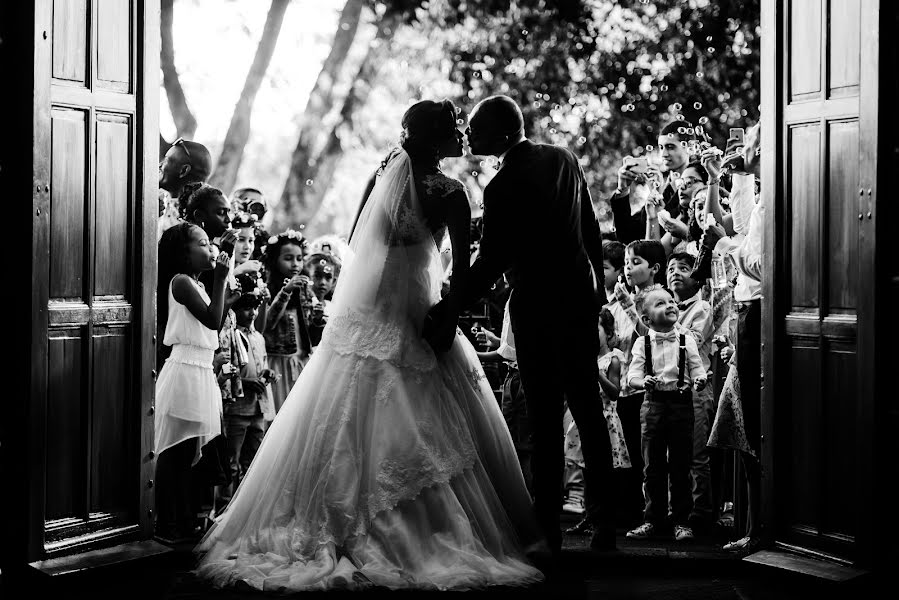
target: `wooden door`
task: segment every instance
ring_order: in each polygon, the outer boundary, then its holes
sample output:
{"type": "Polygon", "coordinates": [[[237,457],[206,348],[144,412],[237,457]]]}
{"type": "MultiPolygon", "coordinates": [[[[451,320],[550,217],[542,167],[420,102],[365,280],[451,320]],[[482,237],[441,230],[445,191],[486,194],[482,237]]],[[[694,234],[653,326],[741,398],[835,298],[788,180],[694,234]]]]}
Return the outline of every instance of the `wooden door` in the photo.
{"type": "Polygon", "coordinates": [[[851,561],[864,559],[871,523],[874,456],[870,440],[874,427],[874,238],[877,158],[878,0],[768,0],[763,4],[762,107],[762,189],[769,206],[767,274],[763,318],[764,359],[763,420],[764,519],[770,537],[783,546],[851,561]]]}
{"type": "Polygon", "coordinates": [[[153,430],[155,245],[158,124],[158,2],[154,0],[38,0],[34,6],[34,105],[31,394],[28,415],[29,475],[28,556],[34,560],[150,537],[152,531],[153,430]]]}

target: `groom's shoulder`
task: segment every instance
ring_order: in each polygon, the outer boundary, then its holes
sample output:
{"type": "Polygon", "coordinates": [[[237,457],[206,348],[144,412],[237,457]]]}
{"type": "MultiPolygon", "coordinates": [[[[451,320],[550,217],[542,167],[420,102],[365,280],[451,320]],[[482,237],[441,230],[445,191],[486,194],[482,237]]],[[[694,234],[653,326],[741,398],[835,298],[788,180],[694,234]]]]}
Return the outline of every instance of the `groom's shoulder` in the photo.
{"type": "Polygon", "coordinates": [[[578,157],[567,147],[546,143],[537,143],[535,146],[535,150],[538,155],[557,160],[562,160],[566,162],[571,162],[578,163],[578,157]]]}

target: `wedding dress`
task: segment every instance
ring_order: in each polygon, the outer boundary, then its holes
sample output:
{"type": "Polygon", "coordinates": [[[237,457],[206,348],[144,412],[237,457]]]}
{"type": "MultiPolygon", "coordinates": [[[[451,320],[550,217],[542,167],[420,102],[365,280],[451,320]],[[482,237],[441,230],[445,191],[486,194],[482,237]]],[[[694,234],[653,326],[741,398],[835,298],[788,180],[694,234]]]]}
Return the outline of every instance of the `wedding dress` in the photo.
{"type": "Polygon", "coordinates": [[[535,521],[530,500],[507,426],[472,346],[458,330],[450,352],[436,356],[420,335],[426,312],[439,298],[442,267],[437,244],[446,230],[434,233],[425,225],[408,155],[402,150],[387,163],[359,219],[351,245],[355,256],[346,264],[335,291],[330,318],[319,345],[266,434],[252,464],[230,504],[196,548],[202,555],[196,574],[220,587],[242,581],[259,590],[292,591],[383,586],[390,588],[465,589],[496,585],[525,585],[541,580],[543,574],[527,562],[526,553],[546,547],[535,521]]]}

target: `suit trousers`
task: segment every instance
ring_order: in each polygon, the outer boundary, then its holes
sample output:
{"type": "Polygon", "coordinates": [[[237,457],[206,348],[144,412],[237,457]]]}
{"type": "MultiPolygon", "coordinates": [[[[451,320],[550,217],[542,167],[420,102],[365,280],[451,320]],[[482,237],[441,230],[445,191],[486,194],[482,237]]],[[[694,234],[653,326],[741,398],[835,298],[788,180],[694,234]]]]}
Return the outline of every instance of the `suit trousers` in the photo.
{"type": "Polygon", "coordinates": [[[643,520],[660,528],[666,524],[668,514],[669,482],[670,488],[671,519],[674,525],[687,526],[693,502],[691,492],[691,465],[693,454],[693,411],[692,394],[688,391],[655,391],[647,391],[641,410],[641,436],[644,467],[644,481],[646,500],[643,520]]]}
{"type": "MultiPolygon", "coordinates": [[[[561,547],[560,515],[563,493],[564,449],[563,418],[566,400],[579,431],[584,459],[585,499],[586,514],[597,531],[614,534],[614,502],[615,494],[610,440],[602,411],[602,404],[598,382],[597,347],[590,339],[570,340],[564,355],[556,350],[562,343],[553,336],[542,336],[532,331],[516,330],[516,350],[522,383],[527,401],[533,451],[531,463],[536,517],[552,549],[557,550],[561,547]]],[[[589,317],[576,328],[582,331],[597,331],[598,319],[594,313],[591,324],[589,317]]],[[[513,327],[517,320],[513,312],[513,327]]]]}

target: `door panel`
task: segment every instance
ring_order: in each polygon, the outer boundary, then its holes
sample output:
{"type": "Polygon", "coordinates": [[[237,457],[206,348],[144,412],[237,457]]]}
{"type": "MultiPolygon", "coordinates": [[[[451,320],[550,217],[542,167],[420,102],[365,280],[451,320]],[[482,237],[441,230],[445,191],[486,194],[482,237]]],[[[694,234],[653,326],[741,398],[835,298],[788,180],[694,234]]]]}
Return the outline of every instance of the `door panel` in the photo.
{"type": "Polygon", "coordinates": [[[82,378],[84,358],[82,351],[83,345],[83,335],[81,329],[59,329],[51,335],[48,346],[48,361],[55,366],[50,371],[48,386],[47,419],[47,451],[46,455],[47,483],[46,504],[47,520],[63,519],[83,514],[85,509],[83,495],[77,493],[84,477],[84,432],[81,426],[84,409],[83,383],[82,378]]]}
{"type": "Polygon", "coordinates": [[[790,86],[792,100],[801,100],[810,95],[819,93],[821,89],[820,49],[821,45],[821,31],[820,27],[821,13],[821,4],[819,0],[794,0],[790,2],[791,8],[790,22],[792,27],[791,48],[797,49],[789,53],[790,59],[790,86]]]}
{"type": "Polygon", "coordinates": [[[51,180],[50,291],[51,298],[83,300],[84,232],[87,168],[86,151],[87,147],[86,112],[82,110],[56,109],[51,112],[51,144],[52,148],[51,169],[51,180]]]}
{"type": "Polygon", "coordinates": [[[87,0],[54,0],[52,8],[53,14],[52,75],[54,79],[65,80],[86,85],[86,63],[89,33],[87,25],[87,0]]]}
{"type": "Polygon", "coordinates": [[[94,218],[95,242],[95,278],[94,295],[125,298],[127,287],[130,243],[132,242],[129,203],[122,200],[133,197],[130,175],[133,157],[131,151],[130,119],[126,116],[100,112],[97,116],[96,131],[96,209],[94,218]]]}
{"type": "Polygon", "coordinates": [[[829,127],[829,138],[828,191],[829,205],[827,246],[828,298],[829,314],[853,313],[857,307],[858,221],[856,217],[857,211],[859,171],[858,146],[859,142],[859,124],[857,120],[841,122],[830,122],[829,127]]]}
{"type": "Polygon", "coordinates": [[[131,388],[132,362],[129,328],[120,326],[110,327],[96,326],[92,337],[93,375],[91,417],[91,476],[91,512],[103,512],[113,514],[126,513],[130,507],[134,489],[138,479],[137,473],[129,469],[129,458],[133,444],[127,435],[131,423],[136,421],[137,413],[128,402],[124,402],[131,388]],[[124,452],[108,452],[112,448],[121,448],[124,452]]]}
{"type": "Polygon", "coordinates": [[[827,66],[829,71],[829,89],[831,97],[846,95],[857,95],[860,78],[860,29],[861,5],[858,0],[830,0],[830,21],[831,33],[829,47],[829,58],[827,66]]]}
{"type": "Polygon", "coordinates": [[[132,56],[132,27],[131,10],[132,2],[124,2],[120,0],[96,0],[98,30],[97,53],[97,82],[102,87],[125,92],[130,91],[132,56]]]}
{"type": "Polygon", "coordinates": [[[821,144],[820,128],[818,124],[804,124],[799,126],[791,127],[789,143],[791,150],[790,178],[791,200],[789,206],[790,212],[792,269],[796,273],[791,286],[792,297],[791,306],[795,309],[803,308],[816,309],[818,305],[818,292],[820,251],[819,244],[819,206],[816,199],[820,196],[820,166],[821,144]]]}

